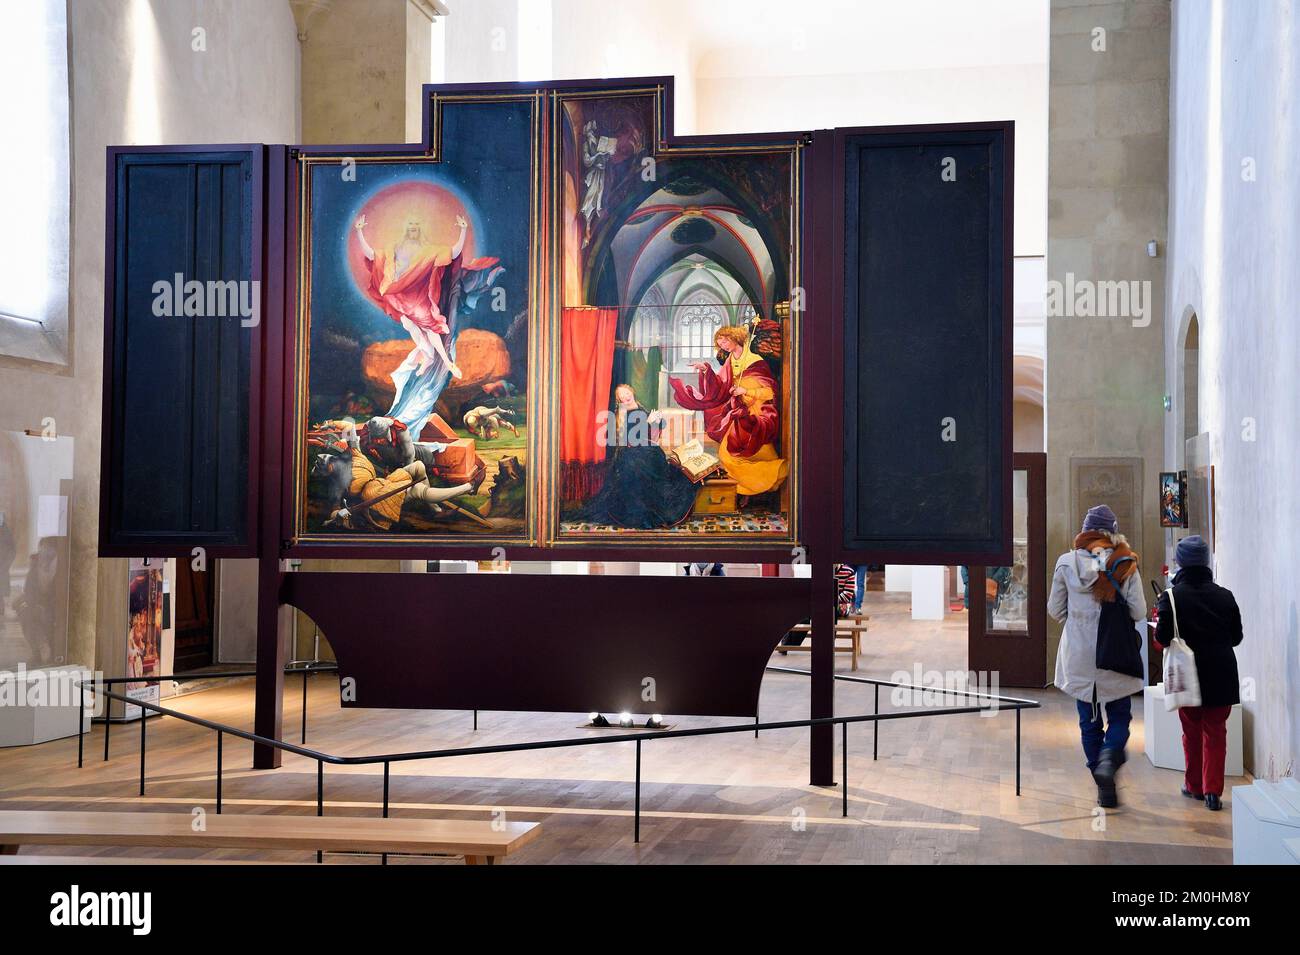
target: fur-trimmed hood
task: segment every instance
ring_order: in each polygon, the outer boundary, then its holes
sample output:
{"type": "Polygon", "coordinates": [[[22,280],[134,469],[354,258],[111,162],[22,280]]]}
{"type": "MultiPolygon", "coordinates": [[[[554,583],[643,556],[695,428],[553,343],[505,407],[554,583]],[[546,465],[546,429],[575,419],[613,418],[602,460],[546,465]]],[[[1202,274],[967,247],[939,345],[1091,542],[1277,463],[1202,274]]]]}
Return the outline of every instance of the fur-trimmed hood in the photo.
{"type": "Polygon", "coordinates": [[[1085,566],[1079,568],[1081,578],[1099,601],[1112,602],[1116,597],[1116,590],[1110,578],[1122,584],[1131,576],[1138,573],[1139,555],[1133,551],[1124,535],[1105,531],[1084,531],[1075,536],[1074,544],[1076,557],[1081,555],[1079,562],[1085,566]],[[1110,574],[1101,572],[1105,568],[1110,574]]]}

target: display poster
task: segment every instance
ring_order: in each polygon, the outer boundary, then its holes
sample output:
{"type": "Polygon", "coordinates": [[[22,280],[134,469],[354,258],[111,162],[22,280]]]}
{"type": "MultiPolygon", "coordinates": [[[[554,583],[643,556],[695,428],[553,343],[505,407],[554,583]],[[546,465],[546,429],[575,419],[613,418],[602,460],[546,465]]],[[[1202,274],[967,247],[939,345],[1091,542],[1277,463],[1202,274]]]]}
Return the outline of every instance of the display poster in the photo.
{"type": "MultiPolygon", "coordinates": [[[[124,696],[154,704],[160,702],[160,687],[158,683],[144,682],[146,678],[160,676],[160,650],[163,627],[164,579],[162,560],[131,558],[129,565],[129,583],[128,622],[126,646],[126,675],[133,679],[124,685],[124,696]]],[[[123,719],[132,720],[140,717],[142,708],[126,704],[123,713],[123,719]]]]}
{"type": "Polygon", "coordinates": [[[1160,526],[1166,528],[1184,528],[1188,526],[1188,520],[1186,506],[1186,471],[1179,472],[1159,472],[1160,486],[1160,526]]]}

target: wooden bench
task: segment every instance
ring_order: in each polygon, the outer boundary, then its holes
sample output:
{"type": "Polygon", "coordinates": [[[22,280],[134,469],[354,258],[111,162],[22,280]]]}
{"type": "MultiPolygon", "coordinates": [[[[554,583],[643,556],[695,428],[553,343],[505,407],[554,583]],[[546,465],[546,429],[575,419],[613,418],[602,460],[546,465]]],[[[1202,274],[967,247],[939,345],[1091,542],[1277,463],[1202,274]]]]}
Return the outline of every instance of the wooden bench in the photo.
{"type": "Polygon", "coordinates": [[[218,865],[251,866],[308,864],[304,862],[253,860],[130,857],[114,856],[69,856],[38,854],[21,855],[0,855],[0,867],[11,866],[31,866],[54,865],[74,866],[159,865],[218,865]]]}
{"type": "MultiPolygon", "coordinates": [[[[861,653],[861,636],[868,628],[869,614],[851,614],[838,619],[835,629],[836,641],[833,652],[851,654],[851,669],[856,672],[859,668],[859,660],[861,653]],[[849,642],[846,646],[837,642],[841,638],[847,638],[849,642]]],[[[811,646],[799,645],[792,646],[780,645],[776,649],[783,655],[789,652],[811,652],[811,646]]],[[[812,629],[811,624],[801,623],[792,627],[791,632],[811,635],[812,629]]]]}
{"type": "Polygon", "coordinates": [[[279,815],[235,815],[207,813],[203,830],[195,831],[191,814],[138,812],[0,811],[0,856],[16,854],[22,845],[118,846],[216,849],[220,848],[422,854],[440,853],[464,856],[466,864],[491,864],[526,845],[540,834],[540,822],[508,822],[495,829],[492,822],[476,820],[279,815]]]}

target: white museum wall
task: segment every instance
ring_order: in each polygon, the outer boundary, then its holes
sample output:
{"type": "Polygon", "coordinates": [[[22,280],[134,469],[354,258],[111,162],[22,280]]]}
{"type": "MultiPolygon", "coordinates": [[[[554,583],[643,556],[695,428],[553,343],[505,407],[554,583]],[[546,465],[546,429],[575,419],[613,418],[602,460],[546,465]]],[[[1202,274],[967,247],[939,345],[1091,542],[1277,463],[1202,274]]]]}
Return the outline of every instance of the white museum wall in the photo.
{"type": "Polygon", "coordinates": [[[884,588],[885,592],[911,592],[913,565],[886,564],[885,571],[884,588]]]}
{"type": "MultiPolygon", "coordinates": [[[[1015,256],[1041,256],[1045,252],[1047,208],[1047,72],[1044,16],[1043,62],[962,68],[939,68],[810,75],[756,76],[696,76],[695,93],[697,125],[699,132],[723,133],[1012,119],[1016,122],[1014,244],[1015,256]]],[[[702,72],[709,61],[706,56],[698,68],[702,72]]],[[[810,35],[808,42],[815,45],[819,38],[810,35]]]]}
{"type": "Polygon", "coordinates": [[[1046,260],[1044,256],[1016,257],[1013,272],[1014,349],[1013,396],[1013,450],[1018,451],[1041,452],[1045,450],[1044,415],[1044,392],[1046,353],[1046,303],[1044,293],[1046,278],[1046,260]]]}
{"type": "Polygon", "coordinates": [[[0,358],[0,432],[39,428],[43,419],[53,417],[58,431],[77,441],[71,513],[72,579],[70,605],[69,659],[91,664],[95,645],[98,575],[111,596],[119,590],[125,607],[125,561],[96,562],[101,418],[105,188],[105,148],[112,144],[260,142],[295,142],[298,138],[298,43],[288,3],[265,3],[260,0],[79,0],[68,5],[72,159],[71,367],[0,358]],[[203,28],[205,51],[192,50],[195,28],[203,28]]]}
{"type": "Polygon", "coordinates": [[[1255,700],[1244,699],[1246,766],[1258,777],[1283,773],[1300,758],[1300,634],[1297,622],[1300,500],[1295,471],[1300,459],[1300,383],[1296,382],[1300,361],[1300,192],[1293,169],[1300,142],[1300,34],[1295,3],[1236,3],[1175,0],[1172,25],[1169,243],[1165,324],[1166,390],[1176,404],[1166,418],[1164,452],[1169,469],[1180,459],[1183,390],[1178,385],[1183,332],[1192,311],[1200,322],[1199,395],[1201,429],[1210,431],[1215,478],[1215,556],[1219,581],[1234,592],[1243,613],[1245,639],[1237,653],[1242,680],[1253,682],[1255,700]]]}

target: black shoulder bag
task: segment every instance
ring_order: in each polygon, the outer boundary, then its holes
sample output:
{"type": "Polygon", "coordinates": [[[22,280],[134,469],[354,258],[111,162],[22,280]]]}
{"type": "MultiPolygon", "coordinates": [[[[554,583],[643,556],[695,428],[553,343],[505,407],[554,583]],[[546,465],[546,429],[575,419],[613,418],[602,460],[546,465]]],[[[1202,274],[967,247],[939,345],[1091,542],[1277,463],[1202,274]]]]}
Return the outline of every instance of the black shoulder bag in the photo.
{"type": "MultiPolygon", "coordinates": [[[[1102,601],[1099,619],[1096,650],[1096,667],[1130,676],[1140,678],[1144,676],[1140,648],[1141,644],[1118,581],[1112,575],[1111,569],[1102,568],[1116,590],[1116,599],[1112,601],[1102,601]]],[[[1134,559],[1131,557],[1123,557],[1116,561],[1116,565],[1134,559]]]]}

